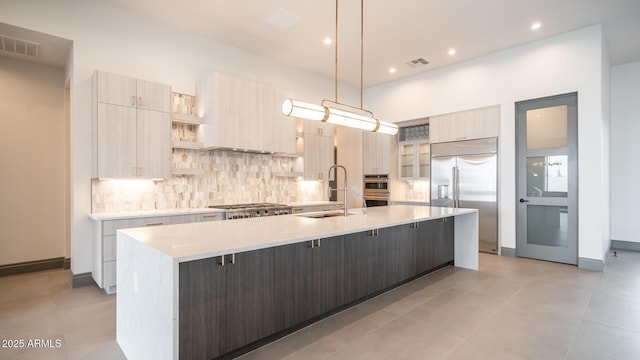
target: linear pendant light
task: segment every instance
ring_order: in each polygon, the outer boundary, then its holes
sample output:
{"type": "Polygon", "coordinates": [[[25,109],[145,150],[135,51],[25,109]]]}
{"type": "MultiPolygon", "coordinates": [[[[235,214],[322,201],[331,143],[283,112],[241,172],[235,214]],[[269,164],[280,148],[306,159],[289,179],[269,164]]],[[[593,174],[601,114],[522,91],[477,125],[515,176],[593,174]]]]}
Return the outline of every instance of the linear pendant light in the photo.
{"type": "Polygon", "coordinates": [[[325,122],[333,124],[351,127],[369,131],[392,135],[396,135],[398,131],[398,126],[392,123],[383,121],[376,119],[371,111],[366,110],[362,108],[363,88],[363,4],[364,0],[361,0],[361,22],[360,77],[360,108],[337,102],[338,94],[338,0],[336,0],[336,19],[335,54],[335,101],[326,100],[322,100],[321,105],[316,105],[294,100],[289,98],[285,99],[282,104],[282,113],[287,116],[325,122]],[[349,109],[356,110],[351,112],[349,109]]]}

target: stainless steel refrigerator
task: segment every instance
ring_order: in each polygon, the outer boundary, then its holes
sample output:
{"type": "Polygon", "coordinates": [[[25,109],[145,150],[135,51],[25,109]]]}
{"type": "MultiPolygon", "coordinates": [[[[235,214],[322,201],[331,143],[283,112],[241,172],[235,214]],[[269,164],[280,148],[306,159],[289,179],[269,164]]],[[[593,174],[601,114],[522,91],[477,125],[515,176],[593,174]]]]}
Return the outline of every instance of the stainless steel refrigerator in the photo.
{"type": "Polygon", "coordinates": [[[497,164],[497,138],[489,138],[485,139],[473,140],[431,144],[431,206],[470,208],[479,209],[479,248],[480,252],[496,253],[498,248],[497,164]]]}

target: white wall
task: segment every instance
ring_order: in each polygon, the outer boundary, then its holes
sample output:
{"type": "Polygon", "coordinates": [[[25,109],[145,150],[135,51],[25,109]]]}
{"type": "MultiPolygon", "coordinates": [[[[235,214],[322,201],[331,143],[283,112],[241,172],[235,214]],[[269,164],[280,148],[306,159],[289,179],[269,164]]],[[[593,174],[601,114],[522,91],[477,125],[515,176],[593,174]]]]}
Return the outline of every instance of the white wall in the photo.
{"type": "Polygon", "coordinates": [[[65,144],[67,143],[64,110],[64,69],[56,68],[0,57],[0,155],[0,166],[3,170],[0,193],[0,265],[69,256],[65,251],[67,239],[66,214],[66,161],[65,144]]]}
{"type": "Polygon", "coordinates": [[[612,111],[611,134],[611,239],[616,240],[640,243],[640,237],[637,226],[639,212],[637,207],[640,202],[640,188],[638,187],[640,176],[640,61],[612,67],[611,76],[612,111]]]}
{"type": "Polygon", "coordinates": [[[502,247],[515,248],[515,213],[516,209],[515,188],[515,102],[578,91],[579,137],[579,257],[598,260],[604,260],[604,252],[609,236],[603,219],[608,219],[608,211],[602,193],[610,191],[604,182],[602,173],[607,173],[606,163],[603,159],[606,153],[606,141],[603,137],[603,128],[606,121],[603,116],[603,91],[602,28],[598,25],[499,52],[469,61],[369,89],[365,93],[366,106],[380,118],[394,122],[494,105],[501,105],[499,201],[500,230],[499,235],[502,247]]]}
{"type": "MultiPolygon", "coordinates": [[[[9,24],[69,39],[74,41],[71,78],[71,186],[72,190],[71,239],[71,269],[74,274],[90,272],[92,268],[92,225],[87,216],[91,210],[91,162],[90,125],[91,109],[90,76],[96,69],[172,85],[172,91],[194,94],[196,80],[210,71],[219,71],[251,78],[292,90],[299,100],[319,103],[322,98],[333,98],[333,81],[266,61],[255,55],[215,41],[176,30],[117,9],[98,0],[3,0],[0,21],[9,24]]],[[[357,94],[354,88],[341,86],[341,101],[352,101],[357,94]]]]}

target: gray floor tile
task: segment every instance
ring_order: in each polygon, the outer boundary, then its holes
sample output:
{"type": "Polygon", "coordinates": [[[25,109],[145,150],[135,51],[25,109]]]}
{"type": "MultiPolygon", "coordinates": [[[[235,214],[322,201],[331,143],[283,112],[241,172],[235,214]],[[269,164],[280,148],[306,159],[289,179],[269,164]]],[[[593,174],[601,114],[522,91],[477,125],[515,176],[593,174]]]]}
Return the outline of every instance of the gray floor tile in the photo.
{"type": "Polygon", "coordinates": [[[560,359],[564,358],[577,331],[579,324],[570,324],[560,321],[519,316],[515,314],[505,313],[498,313],[493,315],[468,338],[478,344],[483,344],[492,348],[501,349],[518,357],[537,359],[560,359]]]}
{"type": "Polygon", "coordinates": [[[467,340],[458,345],[444,360],[485,360],[489,359],[496,360],[511,360],[528,359],[528,356],[519,356],[507,350],[491,345],[477,343],[471,340],[467,340]]]}
{"type": "MultiPolygon", "coordinates": [[[[480,253],[480,271],[476,271],[447,267],[376,297],[245,355],[245,359],[498,359],[640,359],[640,252],[619,251],[617,257],[609,256],[604,273],[584,271],[573,266],[519,258],[510,258],[480,253]]],[[[0,359],[125,359],[115,340],[115,318],[116,296],[108,296],[94,286],[70,289],[68,269],[0,278],[0,338],[61,339],[61,348],[0,349],[0,359]]]]}
{"type": "Polygon", "coordinates": [[[405,318],[414,320],[437,327],[442,331],[449,332],[458,336],[466,337],[493,313],[499,307],[499,302],[486,296],[463,290],[452,288],[435,297],[403,316],[405,318]]]}
{"type": "Polygon", "coordinates": [[[595,291],[592,297],[584,317],[585,321],[586,320],[630,330],[640,332],[640,298],[634,297],[620,296],[599,291],[595,291]]]}
{"type": "Polygon", "coordinates": [[[436,326],[404,318],[399,318],[335,353],[329,355],[325,359],[434,359],[446,357],[464,339],[450,333],[442,331],[436,326]]]}
{"type": "Polygon", "coordinates": [[[640,333],[600,324],[585,320],[581,325],[575,338],[568,354],[567,359],[572,360],[604,360],[608,359],[613,360],[637,360],[640,356],[640,333]]]}

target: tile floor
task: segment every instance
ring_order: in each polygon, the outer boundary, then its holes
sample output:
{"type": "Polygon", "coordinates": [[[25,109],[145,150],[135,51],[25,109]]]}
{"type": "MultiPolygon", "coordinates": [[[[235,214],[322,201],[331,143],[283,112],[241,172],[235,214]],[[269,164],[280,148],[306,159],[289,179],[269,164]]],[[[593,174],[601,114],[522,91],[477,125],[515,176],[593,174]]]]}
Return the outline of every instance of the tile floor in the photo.
{"type": "MultiPolygon", "coordinates": [[[[574,266],[481,254],[479,272],[449,267],[414,281],[338,314],[245,355],[242,359],[558,359],[640,359],[640,252],[618,251],[617,258],[610,254],[605,272],[599,273],[580,270],[574,266]]],[[[0,359],[125,359],[115,340],[115,296],[106,296],[94,286],[69,289],[69,271],[58,270],[31,274],[0,278],[0,341],[40,339],[59,340],[60,347],[7,349],[0,346],[0,359]]]]}

